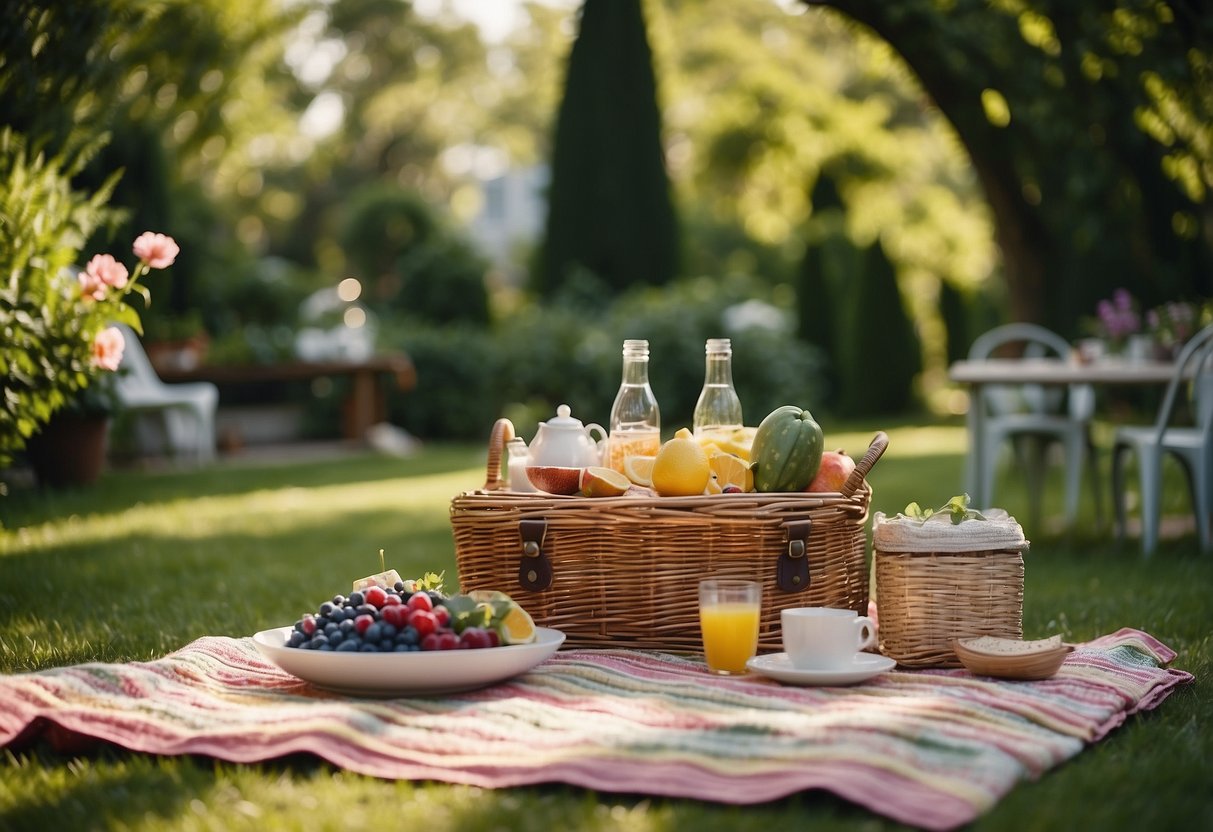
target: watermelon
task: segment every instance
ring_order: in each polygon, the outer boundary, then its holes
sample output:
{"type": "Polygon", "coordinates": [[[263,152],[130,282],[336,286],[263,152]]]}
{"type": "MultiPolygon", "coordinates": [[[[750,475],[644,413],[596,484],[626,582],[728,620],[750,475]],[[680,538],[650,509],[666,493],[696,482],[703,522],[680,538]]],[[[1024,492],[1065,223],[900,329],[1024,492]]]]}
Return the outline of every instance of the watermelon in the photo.
{"type": "Polygon", "coordinates": [[[755,490],[759,492],[802,492],[814,478],[820,465],[824,447],[823,431],[810,412],[793,404],[776,408],[760,423],[754,438],[751,452],[755,490]]]}

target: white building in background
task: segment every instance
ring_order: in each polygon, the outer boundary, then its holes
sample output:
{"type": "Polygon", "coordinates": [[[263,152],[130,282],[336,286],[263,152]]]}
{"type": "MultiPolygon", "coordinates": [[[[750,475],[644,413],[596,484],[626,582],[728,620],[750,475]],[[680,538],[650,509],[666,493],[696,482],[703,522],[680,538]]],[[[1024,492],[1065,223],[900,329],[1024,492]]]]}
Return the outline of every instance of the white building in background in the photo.
{"type": "Polygon", "coordinates": [[[518,261],[520,253],[530,250],[541,238],[546,219],[547,195],[550,173],[547,165],[535,165],[525,168],[507,170],[499,175],[480,179],[481,201],[480,210],[467,222],[466,233],[478,250],[492,261],[493,265],[512,280],[520,279],[527,267],[527,263],[518,261]]]}

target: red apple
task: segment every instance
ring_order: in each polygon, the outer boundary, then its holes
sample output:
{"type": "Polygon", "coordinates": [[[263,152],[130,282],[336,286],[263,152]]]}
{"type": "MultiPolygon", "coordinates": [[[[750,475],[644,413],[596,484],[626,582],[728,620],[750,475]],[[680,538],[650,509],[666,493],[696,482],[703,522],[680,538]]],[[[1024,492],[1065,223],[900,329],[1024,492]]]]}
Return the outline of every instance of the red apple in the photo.
{"type": "Polygon", "coordinates": [[[856,466],[855,461],[840,449],[836,451],[827,451],[823,453],[820,465],[816,475],[804,491],[810,492],[840,492],[842,487],[856,466]]]}
{"type": "Polygon", "coordinates": [[[576,467],[538,466],[528,466],[526,470],[527,476],[534,487],[546,493],[558,495],[570,495],[578,493],[583,469],[576,467]]]}

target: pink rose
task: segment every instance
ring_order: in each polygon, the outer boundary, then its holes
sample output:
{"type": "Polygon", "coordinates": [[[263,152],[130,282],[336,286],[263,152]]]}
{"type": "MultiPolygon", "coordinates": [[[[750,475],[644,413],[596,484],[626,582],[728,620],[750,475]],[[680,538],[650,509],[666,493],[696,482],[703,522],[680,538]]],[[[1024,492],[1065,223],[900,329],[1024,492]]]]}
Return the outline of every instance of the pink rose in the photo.
{"type": "Polygon", "coordinates": [[[140,260],[146,262],[149,267],[159,269],[165,268],[173,264],[180,248],[172,238],[164,234],[147,231],[140,235],[134,242],[133,251],[140,260]]]}
{"type": "Polygon", "coordinates": [[[91,298],[95,300],[103,300],[105,296],[106,288],[105,284],[98,275],[88,272],[82,272],[77,276],[81,286],[82,295],[86,298],[91,298]]]}
{"type": "Polygon", "coordinates": [[[97,333],[93,345],[93,362],[95,366],[110,371],[116,371],[121,363],[125,345],[124,338],[120,330],[115,327],[109,327],[97,333]]]}
{"type": "Polygon", "coordinates": [[[110,254],[98,254],[93,257],[85,267],[88,274],[105,285],[118,289],[125,287],[128,279],[128,270],[124,265],[118,262],[110,254]]]}

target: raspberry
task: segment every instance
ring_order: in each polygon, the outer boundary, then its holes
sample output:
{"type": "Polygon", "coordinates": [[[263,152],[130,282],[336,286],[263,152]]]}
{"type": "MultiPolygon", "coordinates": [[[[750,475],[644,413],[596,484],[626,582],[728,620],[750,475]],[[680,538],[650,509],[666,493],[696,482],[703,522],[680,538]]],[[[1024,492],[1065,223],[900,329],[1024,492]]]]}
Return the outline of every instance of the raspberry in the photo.
{"type": "Polygon", "coordinates": [[[438,622],[433,612],[426,610],[416,610],[409,617],[408,624],[416,629],[423,638],[428,635],[434,633],[438,628],[438,622]]]}
{"type": "Polygon", "coordinates": [[[449,610],[445,606],[439,605],[433,608],[433,612],[436,617],[440,627],[448,627],[450,624],[451,618],[449,610]]]}
{"type": "Polygon", "coordinates": [[[364,614],[358,616],[354,621],[355,628],[359,634],[363,634],[374,622],[374,617],[368,614],[364,614]]]}
{"type": "Polygon", "coordinates": [[[431,598],[424,592],[418,592],[411,596],[407,603],[408,608],[413,611],[421,610],[425,611],[429,611],[433,610],[433,603],[431,598]]]}
{"type": "Polygon", "coordinates": [[[407,622],[408,616],[407,608],[398,603],[394,605],[390,604],[384,607],[381,611],[382,620],[387,623],[398,629],[403,628],[407,622]]]}

